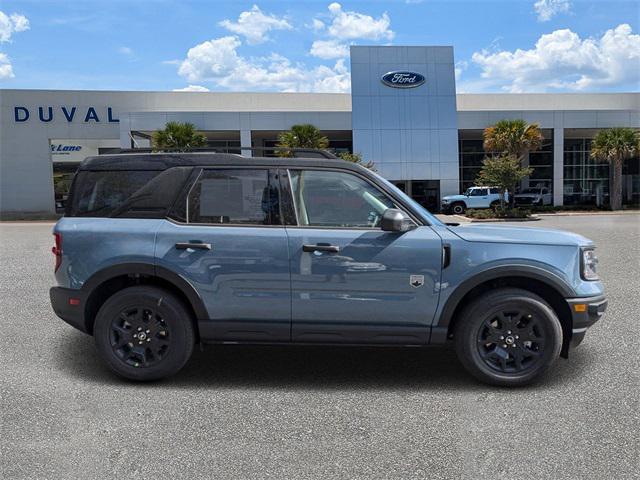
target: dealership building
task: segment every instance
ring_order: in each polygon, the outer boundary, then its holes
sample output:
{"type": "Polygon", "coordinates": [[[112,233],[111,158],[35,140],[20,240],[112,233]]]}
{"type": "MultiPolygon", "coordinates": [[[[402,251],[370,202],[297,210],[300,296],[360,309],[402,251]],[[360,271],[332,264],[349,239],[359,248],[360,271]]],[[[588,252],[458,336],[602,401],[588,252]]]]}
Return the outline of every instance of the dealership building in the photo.
{"type": "MultiPolygon", "coordinates": [[[[15,213],[52,212],[63,205],[71,175],[85,156],[117,152],[121,149],[149,148],[150,135],[170,121],[189,122],[206,135],[210,147],[251,155],[251,147],[274,147],[278,134],[296,124],[311,123],[323,131],[336,151],[353,151],[374,162],[378,171],[428,208],[437,208],[441,196],[460,193],[473,184],[485,155],[482,148],[482,130],[499,120],[520,118],[539,125],[544,136],[543,146],[524,160],[534,171],[522,187],[546,187],[552,192],[554,205],[606,204],[609,192],[609,165],[589,158],[590,141],[600,129],[623,126],[640,129],[640,93],[581,94],[456,94],[453,47],[355,46],[351,48],[351,94],[311,93],[134,92],[106,91],[0,90],[0,214],[7,215],[15,213]]],[[[640,197],[639,158],[626,162],[623,169],[623,204],[638,205],[640,197]]]]}

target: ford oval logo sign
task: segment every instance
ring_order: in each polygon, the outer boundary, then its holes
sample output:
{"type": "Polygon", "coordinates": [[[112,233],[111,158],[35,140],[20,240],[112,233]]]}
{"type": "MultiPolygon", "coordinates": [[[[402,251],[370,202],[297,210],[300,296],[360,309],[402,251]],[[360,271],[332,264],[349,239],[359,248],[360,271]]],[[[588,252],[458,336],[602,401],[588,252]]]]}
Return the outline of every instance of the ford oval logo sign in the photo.
{"type": "Polygon", "coordinates": [[[425,81],[425,77],[421,74],[415,72],[405,71],[393,71],[387,73],[381,77],[381,80],[385,85],[396,88],[413,88],[422,85],[425,81]]]}

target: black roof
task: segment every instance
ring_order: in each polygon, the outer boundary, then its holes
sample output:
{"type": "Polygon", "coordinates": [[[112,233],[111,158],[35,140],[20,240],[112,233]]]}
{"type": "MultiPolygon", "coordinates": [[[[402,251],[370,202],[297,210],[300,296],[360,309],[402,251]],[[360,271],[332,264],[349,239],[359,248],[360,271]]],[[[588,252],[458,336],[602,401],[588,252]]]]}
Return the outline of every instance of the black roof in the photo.
{"type": "Polygon", "coordinates": [[[136,153],[134,154],[108,154],[88,157],[79,165],[79,170],[103,171],[124,170],[153,170],[162,171],[173,167],[188,166],[266,166],[277,167],[281,166],[294,167],[338,167],[361,171],[366,170],[355,164],[339,159],[320,158],[256,157],[245,157],[237,154],[219,153],[136,153]]]}

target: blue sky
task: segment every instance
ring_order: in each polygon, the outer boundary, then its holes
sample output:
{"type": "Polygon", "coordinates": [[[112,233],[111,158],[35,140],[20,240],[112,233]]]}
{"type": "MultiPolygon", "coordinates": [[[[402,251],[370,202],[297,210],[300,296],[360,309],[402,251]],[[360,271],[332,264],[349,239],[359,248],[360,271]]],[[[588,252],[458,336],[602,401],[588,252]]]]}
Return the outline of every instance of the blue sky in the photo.
{"type": "Polygon", "coordinates": [[[526,0],[472,1],[399,0],[393,1],[182,1],[160,0],[126,1],[57,1],[3,0],[0,4],[0,88],[132,90],[171,90],[185,88],[216,91],[305,91],[346,92],[349,88],[348,45],[454,45],[458,92],[584,92],[639,91],[640,81],[639,1],[526,0]]]}

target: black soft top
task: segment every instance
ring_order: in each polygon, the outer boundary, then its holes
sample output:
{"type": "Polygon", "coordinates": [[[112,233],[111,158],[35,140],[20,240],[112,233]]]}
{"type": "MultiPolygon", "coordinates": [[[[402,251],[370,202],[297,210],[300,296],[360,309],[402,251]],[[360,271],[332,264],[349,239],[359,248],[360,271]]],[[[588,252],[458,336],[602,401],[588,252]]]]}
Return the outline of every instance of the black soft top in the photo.
{"type": "Polygon", "coordinates": [[[363,172],[363,168],[352,163],[339,159],[312,158],[256,157],[247,157],[235,154],[221,153],[136,153],[132,154],[109,154],[87,157],[79,167],[79,171],[110,171],[129,170],[162,171],[173,167],[190,166],[258,166],[281,167],[337,167],[363,172]]]}

